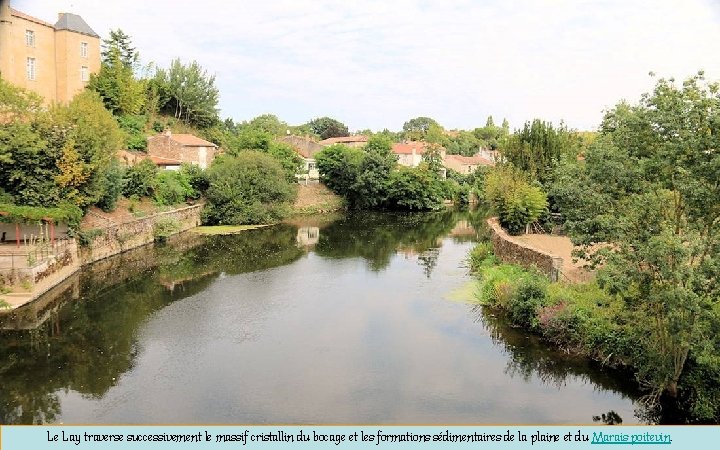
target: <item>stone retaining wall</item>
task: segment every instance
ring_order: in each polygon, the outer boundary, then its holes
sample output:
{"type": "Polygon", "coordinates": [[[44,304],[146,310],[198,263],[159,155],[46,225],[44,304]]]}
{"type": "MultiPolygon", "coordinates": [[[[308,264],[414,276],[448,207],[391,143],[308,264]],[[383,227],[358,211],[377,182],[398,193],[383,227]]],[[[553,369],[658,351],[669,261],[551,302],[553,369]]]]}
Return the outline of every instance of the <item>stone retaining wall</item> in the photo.
{"type": "Polygon", "coordinates": [[[546,252],[536,249],[514,239],[501,227],[497,217],[492,217],[486,221],[490,227],[491,237],[495,255],[503,262],[515,264],[528,268],[535,267],[550,278],[551,281],[558,281],[561,268],[563,263],[563,259],[546,252]]]}
{"type": "Polygon", "coordinates": [[[170,211],[158,213],[129,222],[109,226],[98,230],[99,235],[93,236],[90,230],[83,231],[90,242],[87,246],[82,246],[80,252],[82,264],[88,264],[131,249],[153,242],[155,225],[164,221],[173,221],[179,225],[178,233],[198,226],[201,222],[201,212],[203,205],[199,204],[170,211]]]}

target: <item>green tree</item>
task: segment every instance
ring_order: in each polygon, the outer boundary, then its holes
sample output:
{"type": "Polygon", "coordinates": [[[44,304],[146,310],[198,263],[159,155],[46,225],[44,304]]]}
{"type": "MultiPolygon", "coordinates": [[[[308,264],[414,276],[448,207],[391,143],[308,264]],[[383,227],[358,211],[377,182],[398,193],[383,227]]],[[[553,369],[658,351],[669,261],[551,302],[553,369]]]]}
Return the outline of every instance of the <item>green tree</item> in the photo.
{"type": "Polygon", "coordinates": [[[187,123],[201,127],[209,127],[218,121],[218,110],[219,92],[215,84],[215,76],[208,75],[206,71],[195,61],[186,66],[178,59],[174,59],[168,70],[157,69],[153,83],[159,99],[160,109],[187,123]]]}
{"type": "Polygon", "coordinates": [[[566,168],[556,182],[560,209],[567,217],[566,227],[576,241],[585,246],[587,256],[602,267],[599,280],[606,289],[624,299],[628,309],[629,332],[633,332],[639,345],[638,378],[658,397],[662,392],[673,398],[680,396],[691,400],[692,414],[697,418],[718,420],[720,416],[720,392],[716,389],[702,389],[703,384],[681,385],[687,368],[692,367],[687,379],[706,379],[706,386],[720,385],[720,360],[718,356],[720,321],[720,193],[718,186],[720,162],[720,85],[706,82],[701,74],[687,80],[679,87],[672,80],[660,79],[651,94],[645,94],[638,105],[620,104],[605,115],[600,135],[587,151],[585,165],[576,169],[566,168]],[[580,198],[573,202],[566,193],[573,189],[580,198]]]}
{"type": "Polygon", "coordinates": [[[204,214],[204,222],[210,224],[256,224],[277,222],[287,214],[289,204],[296,197],[296,188],[288,182],[279,163],[269,155],[254,151],[244,151],[235,156],[222,156],[216,159],[207,171],[209,187],[206,193],[207,205],[204,214]]]}
{"type": "Polygon", "coordinates": [[[254,118],[247,123],[242,125],[241,128],[243,131],[249,129],[269,134],[274,137],[277,136],[285,136],[288,129],[288,125],[276,116],[271,114],[264,114],[254,118]]]}
{"type": "Polygon", "coordinates": [[[363,209],[370,209],[382,207],[385,202],[387,194],[387,185],[391,172],[397,164],[397,157],[391,151],[392,143],[388,137],[380,135],[370,137],[365,147],[365,154],[359,166],[358,174],[346,198],[352,208],[363,209]]]}
{"type": "Polygon", "coordinates": [[[316,118],[312,120],[307,124],[315,135],[316,135],[322,140],[335,137],[340,137],[349,136],[348,126],[337,120],[329,117],[322,117],[320,118],[316,118]]]}
{"type": "Polygon", "coordinates": [[[441,131],[443,129],[438,122],[431,118],[427,117],[417,117],[405,122],[403,126],[403,131],[406,139],[415,140],[423,140],[432,126],[438,127],[441,131]]]}
{"type": "Polygon", "coordinates": [[[135,115],[140,113],[146,105],[147,95],[147,82],[136,78],[134,72],[138,59],[138,54],[131,45],[129,36],[125,35],[121,30],[111,31],[111,39],[105,41],[100,72],[91,75],[87,88],[96,92],[100,95],[106,108],[115,115],[135,115]]]}
{"type": "Polygon", "coordinates": [[[356,180],[360,170],[360,165],[365,154],[361,150],[340,144],[336,144],[326,147],[315,155],[317,166],[320,173],[320,180],[334,192],[341,196],[346,197],[349,193],[356,180]]]}
{"type": "Polygon", "coordinates": [[[196,192],[192,186],[190,177],[186,172],[181,170],[177,171],[166,170],[158,172],[154,184],[153,195],[156,203],[163,205],[173,205],[185,202],[188,198],[192,198],[196,196],[196,192]]]}
{"type": "Polygon", "coordinates": [[[438,180],[437,175],[430,170],[425,169],[401,167],[397,170],[392,172],[388,181],[386,206],[391,209],[418,211],[436,210],[442,207],[443,197],[443,191],[440,180],[438,180]]]}
{"type": "Polygon", "coordinates": [[[526,122],[522,130],[518,131],[503,142],[501,149],[503,156],[517,167],[527,172],[535,179],[544,185],[549,184],[552,172],[563,157],[576,158],[579,152],[581,140],[575,133],[570,131],[562,124],[557,129],[551,123],[536,119],[531,122],[526,122]]]}
{"type": "Polygon", "coordinates": [[[114,64],[116,57],[126,67],[132,70],[136,68],[139,63],[139,52],[133,46],[131,37],[118,28],[117,30],[110,30],[110,37],[103,40],[101,55],[102,63],[107,64],[114,64]]]}
{"type": "Polygon", "coordinates": [[[113,158],[108,168],[103,175],[103,178],[101,182],[103,194],[97,203],[98,207],[107,212],[113,211],[115,208],[118,200],[122,193],[124,185],[124,170],[117,158],[113,158]]]}
{"type": "Polygon", "coordinates": [[[484,191],[485,199],[489,201],[498,215],[500,224],[512,234],[520,234],[524,232],[527,225],[536,221],[547,208],[547,199],[545,194],[539,187],[530,185],[520,171],[511,165],[501,165],[496,167],[485,176],[484,183],[484,191]]]}

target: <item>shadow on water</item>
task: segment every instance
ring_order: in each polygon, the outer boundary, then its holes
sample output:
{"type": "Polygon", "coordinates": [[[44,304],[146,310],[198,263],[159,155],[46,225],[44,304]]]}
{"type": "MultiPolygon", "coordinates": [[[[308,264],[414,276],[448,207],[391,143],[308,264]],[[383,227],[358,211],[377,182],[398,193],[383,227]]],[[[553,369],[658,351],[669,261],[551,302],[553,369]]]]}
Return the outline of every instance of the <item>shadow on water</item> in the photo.
{"type": "Polygon", "coordinates": [[[137,353],[137,332],[144,322],[155,312],[174,302],[194,295],[204,290],[220,273],[233,274],[262,270],[291,263],[304,254],[296,245],[296,227],[282,225],[230,236],[202,236],[186,233],[162,246],[146,246],[98,262],[82,270],[78,280],[79,288],[71,286],[56,294],[56,306],[49,306],[50,314],[32,314],[43,320],[31,326],[23,320],[27,315],[22,308],[0,322],[0,423],[7,424],[19,423],[36,424],[55,421],[60,412],[60,405],[56,391],[72,390],[91,398],[99,398],[117,383],[122,374],[132,369],[137,353]]]}
{"type": "MultiPolygon", "coordinates": [[[[546,384],[560,389],[566,385],[569,380],[591,383],[595,389],[617,393],[636,402],[641,396],[638,385],[634,380],[632,373],[607,367],[586,358],[566,353],[553,347],[536,336],[512,326],[506,318],[487,307],[478,304],[471,309],[477,323],[482,323],[489,332],[493,343],[503,349],[508,358],[505,373],[511,377],[519,377],[526,381],[535,378],[546,384]]],[[[599,411],[597,415],[592,417],[593,421],[608,425],[622,424],[623,420],[615,411],[599,411]]],[[[634,413],[642,419],[647,419],[639,409],[634,413]]]]}

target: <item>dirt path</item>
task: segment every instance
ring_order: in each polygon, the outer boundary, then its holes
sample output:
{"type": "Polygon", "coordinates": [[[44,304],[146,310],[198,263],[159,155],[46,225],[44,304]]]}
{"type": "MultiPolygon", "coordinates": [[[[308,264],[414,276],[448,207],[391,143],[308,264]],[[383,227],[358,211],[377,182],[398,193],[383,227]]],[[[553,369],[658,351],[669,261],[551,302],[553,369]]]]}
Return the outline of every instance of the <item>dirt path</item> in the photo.
{"type": "Polygon", "coordinates": [[[513,238],[537,249],[550,253],[563,259],[563,263],[561,271],[563,275],[562,279],[573,282],[585,282],[590,280],[594,277],[593,273],[583,268],[587,261],[582,260],[577,260],[571,255],[574,247],[571,241],[568,237],[564,236],[541,234],[525,234],[527,235],[513,236],[513,238]]]}

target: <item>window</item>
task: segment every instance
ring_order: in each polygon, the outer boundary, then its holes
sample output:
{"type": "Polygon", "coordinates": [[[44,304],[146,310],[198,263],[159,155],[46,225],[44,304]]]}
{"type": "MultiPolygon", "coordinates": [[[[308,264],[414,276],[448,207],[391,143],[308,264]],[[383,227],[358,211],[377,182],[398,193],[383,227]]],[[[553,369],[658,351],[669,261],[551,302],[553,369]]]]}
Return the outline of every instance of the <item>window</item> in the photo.
{"type": "Polygon", "coordinates": [[[35,35],[34,31],[30,30],[26,30],[25,36],[26,38],[26,45],[30,47],[35,47],[35,35]]]}
{"type": "Polygon", "coordinates": [[[85,82],[89,81],[89,70],[87,66],[81,66],[80,75],[81,73],[81,81],[85,82]]]}
{"type": "Polygon", "coordinates": [[[36,78],[36,60],[37,59],[28,57],[27,60],[26,64],[26,68],[27,76],[28,80],[35,80],[36,78]]]}
{"type": "Polygon", "coordinates": [[[88,58],[88,43],[86,42],[81,42],[80,45],[80,56],[83,58],[88,58]]]}

